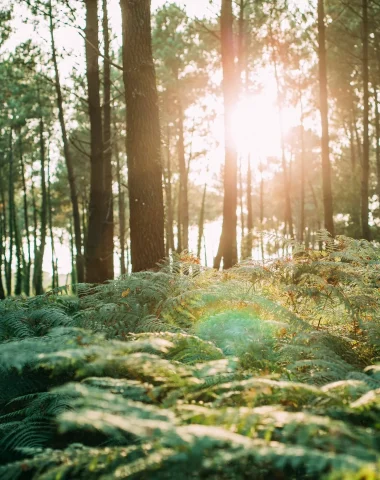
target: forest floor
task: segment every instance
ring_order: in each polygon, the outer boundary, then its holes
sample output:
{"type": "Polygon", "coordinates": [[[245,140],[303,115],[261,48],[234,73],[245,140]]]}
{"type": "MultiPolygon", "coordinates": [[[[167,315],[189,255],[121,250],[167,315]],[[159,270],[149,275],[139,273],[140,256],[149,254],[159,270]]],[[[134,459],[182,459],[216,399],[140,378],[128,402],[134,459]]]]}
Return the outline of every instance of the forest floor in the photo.
{"type": "Polygon", "coordinates": [[[247,261],[224,273],[200,267],[194,257],[171,258],[159,271],[132,274],[100,286],[79,285],[75,296],[62,289],[34,298],[10,298],[0,303],[0,476],[1,480],[34,479],[240,479],[287,479],[380,480],[380,362],[380,250],[366,242],[341,237],[334,241],[325,238],[323,251],[306,250],[293,245],[293,256],[263,263],[247,261]]]}

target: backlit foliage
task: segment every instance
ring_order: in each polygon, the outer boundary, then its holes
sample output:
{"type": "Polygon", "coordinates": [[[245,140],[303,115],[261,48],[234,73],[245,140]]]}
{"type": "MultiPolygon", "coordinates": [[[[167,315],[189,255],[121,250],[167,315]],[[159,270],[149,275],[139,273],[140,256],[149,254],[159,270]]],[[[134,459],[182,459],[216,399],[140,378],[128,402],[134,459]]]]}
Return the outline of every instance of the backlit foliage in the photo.
{"type": "Polygon", "coordinates": [[[380,412],[380,352],[379,291],[380,251],[372,245],[342,237],[332,241],[322,232],[323,251],[308,251],[292,244],[293,256],[264,263],[248,261],[225,273],[206,270],[189,258],[171,258],[159,271],[129,275],[99,287],[78,286],[79,300],[57,291],[32,299],[7,300],[1,304],[0,387],[0,478],[5,480],[30,479],[190,479],[278,479],[379,480],[380,412]]]}

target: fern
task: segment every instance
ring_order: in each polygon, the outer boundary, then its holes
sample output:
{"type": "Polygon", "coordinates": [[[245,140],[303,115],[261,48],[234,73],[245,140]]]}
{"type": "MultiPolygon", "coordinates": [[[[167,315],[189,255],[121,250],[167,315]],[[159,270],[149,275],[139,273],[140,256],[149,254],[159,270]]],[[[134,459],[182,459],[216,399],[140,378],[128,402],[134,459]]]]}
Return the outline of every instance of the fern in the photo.
{"type": "Polygon", "coordinates": [[[284,241],[284,248],[294,256],[260,263],[249,260],[224,273],[202,268],[190,254],[170,257],[157,272],[130,274],[101,286],[77,285],[78,297],[68,296],[68,289],[59,289],[31,299],[8,299],[0,304],[0,478],[5,480],[75,478],[182,479],[195,478],[236,480],[246,478],[264,480],[375,479],[380,441],[380,376],[379,371],[380,295],[379,290],[380,250],[370,243],[339,237],[333,239],[321,231],[322,251],[310,251],[293,241],[284,241]]]}

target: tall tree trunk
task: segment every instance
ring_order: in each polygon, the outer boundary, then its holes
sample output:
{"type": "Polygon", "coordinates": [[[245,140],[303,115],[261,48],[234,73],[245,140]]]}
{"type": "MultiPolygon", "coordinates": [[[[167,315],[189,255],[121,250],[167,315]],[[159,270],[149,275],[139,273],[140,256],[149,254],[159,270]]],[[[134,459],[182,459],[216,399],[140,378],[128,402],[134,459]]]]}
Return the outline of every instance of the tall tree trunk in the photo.
{"type": "Polygon", "coordinates": [[[98,12],[98,0],[86,0],[86,71],[88,90],[88,99],[90,126],[91,158],[90,195],[88,230],[86,246],[86,281],[90,283],[101,283],[108,279],[105,258],[105,252],[102,251],[103,241],[102,242],[104,222],[106,215],[106,203],[104,198],[105,190],[105,174],[103,148],[102,111],[100,101],[99,52],[98,12]]]}
{"type": "Polygon", "coordinates": [[[14,294],[17,296],[21,295],[23,290],[23,266],[24,262],[23,261],[22,242],[21,238],[18,214],[15,208],[13,210],[14,236],[15,247],[16,255],[16,273],[14,294]]]}
{"type": "Polygon", "coordinates": [[[126,104],[128,180],[130,212],[130,230],[132,271],[136,272],[154,268],[165,257],[164,234],[164,211],[159,116],[158,99],[154,66],[152,53],[151,34],[150,0],[120,0],[122,12],[123,38],[123,74],[126,100],[126,104]]]}
{"type": "Polygon", "coordinates": [[[242,247],[242,255],[244,251],[245,226],[244,204],[244,192],[243,185],[242,164],[242,157],[240,158],[239,167],[239,184],[240,216],[241,232],[242,244],[241,249],[242,247]]]}
{"type": "Polygon", "coordinates": [[[242,75],[245,69],[246,65],[246,56],[245,33],[245,9],[247,4],[247,0],[240,0],[239,6],[238,29],[238,73],[239,81],[242,91],[243,89],[243,82],[242,75]]]}
{"type": "Polygon", "coordinates": [[[207,181],[204,185],[203,193],[202,197],[200,213],[199,215],[198,230],[197,252],[197,257],[200,258],[201,253],[201,249],[202,239],[204,235],[204,230],[205,208],[206,203],[207,185],[207,181]]]}
{"type": "MultiPolygon", "coordinates": [[[[7,209],[5,197],[4,185],[2,181],[6,178],[0,178],[0,191],[2,207],[1,216],[0,218],[2,226],[3,246],[3,252],[2,250],[4,266],[5,286],[8,289],[9,278],[8,280],[9,272],[8,263],[6,254],[7,236],[7,209]]],[[[11,294],[7,291],[8,296],[11,294]]]]}
{"type": "MultiPolygon", "coordinates": [[[[121,275],[126,275],[126,264],[125,257],[126,241],[125,237],[126,231],[125,208],[125,194],[123,190],[122,183],[122,175],[120,161],[120,155],[119,151],[117,138],[115,138],[114,143],[114,150],[116,161],[117,176],[118,194],[118,210],[119,232],[120,258],[120,271],[121,275]]],[[[116,125],[114,125],[114,132],[117,132],[116,125]]]]}
{"type": "Polygon", "coordinates": [[[184,133],[184,115],[180,98],[180,94],[178,94],[178,154],[180,177],[179,213],[181,225],[181,234],[182,236],[180,244],[183,250],[188,250],[189,246],[189,220],[188,197],[188,173],[185,156],[184,133]]]}
{"type": "Polygon", "coordinates": [[[9,167],[8,190],[9,217],[8,219],[9,225],[8,229],[9,243],[8,270],[7,283],[7,292],[8,296],[12,295],[12,273],[13,251],[13,236],[14,228],[13,230],[14,208],[14,174],[13,167],[14,169],[13,146],[13,131],[11,127],[10,131],[9,144],[9,167]]]}
{"type": "Polygon", "coordinates": [[[103,130],[104,152],[104,174],[105,182],[104,189],[105,214],[102,240],[103,244],[102,248],[107,279],[114,279],[113,251],[114,247],[114,224],[113,201],[112,182],[113,184],[112,165],[111,125],[111,77],[110,50],[110,43],[109,26],[107,0],[103,0],[103,30],[104,58],[103,71],[104,75],[103,82],[103,130]]]}
{"type": "Polygon", "coordinates": [[[69,144],[64,116],[62,91],[58,66],[54,34],[54,25],[51,0],[49,0],[49,13],[50,35],[53,65],[54,65],[56,93],[57,97],[58,115],[61,131],[63,145],[63,149],[69,184],[70,194],[73,216],[76,253],[76,260],[77,280],[80,284],[84,282],[84,260],[82,252],[82,240],[79,205],[77,188],[73,162],[70,149],[69,144]]]}
{"type": "Polygon", "coordinates": [[[181,186],[180,181],[178,181],[177,202],[176,204],[177,208],[177,247],[176,249],[177,253],[181,253],[183,249],[182,244],[182,230],[181,209],[181,203],[182,205],[181,196],[181,186]]]}
{"type": "Polygon", "coordinates": [[[50,166],[51,162],[49,156],[47,167],[47,198],[48,218],[49,230],[51,245],[51,255],[52,277],[52,284],[51,286],[53,290],[58,286],[56,282],[56,277],[58,273],[55,268],[55,251],[54,244],[53,221],[53,216],[51,198],[51,185],[50,166]]]}
{"type": "Polygon", "coordinates": [[[261,234],[260,238],[261,254],[263,262],[265,257],[264,252],[264,237],[263,233],[264,217],[264,180],[263,171],[263,167],[261,164],[260,173],[261,171],[260,186],[260,222],[261,234]]]}
{"type": "Polygon", "coordinates": [[[171,156],[171,152],[170,148],[171,144],[171,136],[170,127],[167,123],[166,134],[167,132],[166,139],[167,137],[166,146],[166,158],[167,162],[166,167],[165,195],[166,199],[166,239],[167,237],[166,246],[166,253],[168,256],[170,251],[174,251],[175,246],[174,245],[173,216],[173,210],[172,187],[172,177],[171,156]]]}
{"type": "Polygon", "coordinates": [[[362,235],[365,240],[370,240],[369,213],[369,163],[370,151],[369,128],[369,45],[369,35],[368,12],[368,0],[362,0],[363,38],[363,156],[362,167],[361,190],[361,209],[362,235]]]}
{"type": "Polygon", "coordinates": [[[3,283],[3,258],[5,247],[5,240],[2,215],[1,214],[0,221],[0,300],[6,299],[5,298],[5,291],[3,283]]]}
{"type": "Polygon", "coordinates": [[[304,113],[302,97],[302,91],[300,88],[300,102],[301,116],[300,120],[301,138],[301,181],[300,204],[300,223],[299,240],[301,243],[304,241],[305,223],[305,184],[306,180],[305,178],[306,158],[305,139],[304,118],[304,113]]]}
{"type": "MultiPolygon", "coordinates": [[[[14,237],[14,242],[16,257],[16,272],[14,294],[17,296],[22,294],[23,286],[23,270],[24,258],[23,254],[22,241],[20,233],[19,218],[18,213],[16,210],[15,202],[14,185],[15,181],[14,174],[15,173],[14,166],[14,160],[13,137],[12,131],[11,129],[10,144],[10,155],[9,182],[10,180],[9,189],[9,194],[10,216],[9,220],[10,224],[10,231],[13,231],[14,237]]],[[[9,262],[9,268],[12,269],[11,260],[9,262]]],[[[10,248],[13,248],[12,243],[10,248]]],[[[10,258],[12,253],[10,252],[10,258]]]]}
{"type": "Polygon", "coordinates": [[[5,284],[7,284],[7,272],[6,249],[7,236],[6,217],[6,209],[5,196],[4,192],[3,183],[4,177],[0,179],[0,198],[1,202],[0,213],[0,300],[5,298],[5,294],[6,294],[3,283],[3,263],[4,265],[4,272],[5,284]]]}
{"type": "Polygon", "coordinates": [[[21,170],[22,183],[23,195],[23,201],[24,225],[27,245],[27,249],[28,259],[24,266],[24,291],[27,296],[31,295],[30,294],[30,284],[31,262],[31,247],[29,227],[28,204],[28,199],[27,191],[25,173],[25,168],[23,154],[23,146],[21,132],[20,128],[19,147],[21,170]]]}
{"type": "Polygon", "coordinates": [[[253,229],[253,220],[252,197],[252,175],[251,158],[249,154],[248,158],[247,173],[247,189],[246,193],[247,197],[247,227],[248,233],[247,231],[246,246],[246,257],[249,258],[252,256],[253,229]]]}
{"type": "MultiPolygon", "coordinates": [[[[350,151],[351,163],[351,176],[352,192],[352,196],[351,209],[352,207],[351,219],[353,224],[359,232],[360,228],[360,214],[358,202],[358,183],[357,172],[358,164],[357,166],[356,141],[356,135],[354,123],[354,114],[355,113],[351,112],[349,124],[350,151]]],[[[354,236],[357,237],[357,232],[355,232],[354,236]]]]}
{"type": "Polygon", "coordinates": [[[221,15],[221,43],[223,75],[224,114],[225,148],[224,187],[223,221],[222,230],[218,251],[214,261],[214,268],[219,269],[222,258],[223,260],[223,265],[225,269],[231,268],[237,261],[237,160],[237,153],[232,131],[232,123],[233,111],[236,100],[236,91],[238,83],[234,60],[233,23],[232,0],[222,0],[221,15]]]}
{"type": "Polygon", "coordinates": [[[34,261],[33,272],[33,276],[32,281],[34,291],[35,289],[36,262],[38,261],[38,214],[34,184],[33,178],[32,176],[31,189],[32,198],[33,216],[33,253],[34,261]]]}
{"type": "Polygon", "coordinates": [[[380,201],[380,118],[379,103],[377,86],[375,84],[374,89],[375,114],[375,121],[376,143],[376,163],[377,181],[376,190],[379,203],[380,201]]]}
{"type": "Polygon", "coordinates": [[[47,194],[45,174],[45,153],[44,130],[44,123],[42,118],[40,118],[39,125],[40,160],[41,166],[40,171],[42,199],[41,200],[40,227],[40,243],[39,248],[36,248],[35,253],[35,257],[33,281],[35,294],[39,295],[43,294],[43,261],[46,243],[47,219],[47,194]]]}
{"type": "Polygon", "coordinates": [[[77,272],[75,267],[75,263],[74,242],[73,223],[74,222],[70,221],[70,243],[71,263],[71,282],[74,293],[76,293],[76,289],[77,290],[75,286],[78,282],[77,276],[77,272]]]}
{"type": "Polygon", "coordinates": [[[329,141],[328,99],[327,78],[327,65],[326,42],[326,32],[324,6],[324,0],[318,0],[318,46],[319,68],[320,109],[322,132],[321,148],[322,150],[322,173],[323,193],[324,215],[324,226],[329,233],[334,237],[333,206],[333,202],[331,176],[331,171],[329,141]]]}
{"type": "Polygon", "coordinates": [[[87,242],[88,232],[88,205],[87,190],[85,186],[83,191],[82,194],[81,211],[82,221],[83,243],[83,252],[84,260],[86,257],[87,242]]]}

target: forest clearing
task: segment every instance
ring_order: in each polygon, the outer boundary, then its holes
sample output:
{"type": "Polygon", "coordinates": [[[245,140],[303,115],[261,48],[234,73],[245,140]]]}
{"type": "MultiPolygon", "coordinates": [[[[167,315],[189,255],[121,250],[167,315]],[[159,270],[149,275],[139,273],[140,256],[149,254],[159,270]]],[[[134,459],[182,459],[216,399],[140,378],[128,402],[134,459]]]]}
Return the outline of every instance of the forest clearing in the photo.
{"type": "Polygon", "coordinates": [[[154,479],[269,480],[380,480],[380,3],[376,0],[100,0],[0,0],[0,423],[0,480],[154,479]]]}

